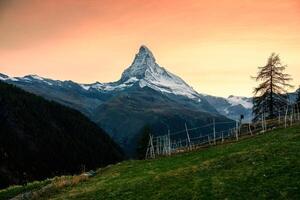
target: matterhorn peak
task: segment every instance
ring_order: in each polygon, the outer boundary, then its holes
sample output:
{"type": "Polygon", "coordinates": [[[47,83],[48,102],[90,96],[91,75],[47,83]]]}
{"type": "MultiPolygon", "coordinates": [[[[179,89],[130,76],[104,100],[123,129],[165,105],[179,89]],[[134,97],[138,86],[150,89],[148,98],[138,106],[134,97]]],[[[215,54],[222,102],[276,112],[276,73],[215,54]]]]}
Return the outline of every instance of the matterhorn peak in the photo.
{"type": "Polygon", "coordinates": [[[139,51],[136,55],[132,64],[133,67],[138,67],[142,65],[146,65],[146,66],[150,67],[154,65],[155,65],[155,59],[151,51],[144,45],[142,45],[139,50],[139,51]]]}
{"type": "Polygon", "coordinates": [[[156,63],[155,59],[151,51],[144,45],[142,45],[139,49],[139,51],[135,56],[134,60],[130,67],[129,67],[123,72],[121,80],[124,81],[125,81],[133,77],[140,79],[144,78],[147,71],[155,71],[155,68],[160,68],[156,63]]]}
{"type": "Polygon", "coordinates": [[[157,64],[155,59],[152,53],[146,46],[142,45],[139,49],[139,52],[135,56],[134,60],[130,67],[129,67],[122,73],[122,77],[118,82],[118,84],[124,84],[128,86],[128,83],[132,84],[138,83],[141,88],[146,87],[146,86],[155,90],[165,93],[173,93],[171,94],[186,96],[190,98],[197,99],[200,103],[200,95],[195,91],[179,77],[169,72],[165,69],[157,64]]]}

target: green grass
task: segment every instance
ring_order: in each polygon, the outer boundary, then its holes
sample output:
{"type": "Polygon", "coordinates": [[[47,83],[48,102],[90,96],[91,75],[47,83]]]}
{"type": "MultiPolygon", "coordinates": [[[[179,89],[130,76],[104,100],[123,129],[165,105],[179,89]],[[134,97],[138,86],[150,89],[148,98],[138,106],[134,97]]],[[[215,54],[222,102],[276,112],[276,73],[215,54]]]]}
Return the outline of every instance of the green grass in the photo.
{"type": "Polygon", "coordinates": [[[18,195],[19,194],[24,193],[29,191],[38,190],[47,185],[52,181],[49,179],[42,181],[36,181],[23,186],[12,186],[6,189],[2,190],[0,190],[0,199],[9,199],[14,197],[18,195]]]}
{"type": "MultiPolygon", "coordinates": [[[[127,199],[234,199],[300,199],[300,126],[296,126],[288,129],[279,129],[269,133],[240,141],[235,143],[218,146],[195,152],[185,153],[170,157],[143,161],[128,161],[103,169],[99,169],[97,175],[85,181],[72,186],[68,186],[47,195],[47,199],[114,199],[118,200],[127,199]]],[[[4,193],[0,191],[0,195],[4,193]]]]}

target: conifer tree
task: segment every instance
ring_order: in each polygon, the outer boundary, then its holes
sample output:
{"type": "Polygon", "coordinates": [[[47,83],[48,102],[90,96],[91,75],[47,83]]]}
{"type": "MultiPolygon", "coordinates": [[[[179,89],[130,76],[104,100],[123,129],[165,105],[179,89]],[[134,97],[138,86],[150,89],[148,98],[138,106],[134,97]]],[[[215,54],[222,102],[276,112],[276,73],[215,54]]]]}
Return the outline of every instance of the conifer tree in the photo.
{"type": "Polygon", "coordinates": [[[289,74],[285,74],[284,72],[287,66],[282,64],[280,58],[278,54],[272,53],[268,59],[266,65],[262,67],[258,67],[258,72],[256,77],[252,77],[258,82],[260,82],[258,87],[254,88],[253,109],[254,121],[261,119],[263,114],[267,119],[274,118],[280,112],[280,108],[287,104],[287,89],[293,87],[288,83],[291,79],[289,74]]]}

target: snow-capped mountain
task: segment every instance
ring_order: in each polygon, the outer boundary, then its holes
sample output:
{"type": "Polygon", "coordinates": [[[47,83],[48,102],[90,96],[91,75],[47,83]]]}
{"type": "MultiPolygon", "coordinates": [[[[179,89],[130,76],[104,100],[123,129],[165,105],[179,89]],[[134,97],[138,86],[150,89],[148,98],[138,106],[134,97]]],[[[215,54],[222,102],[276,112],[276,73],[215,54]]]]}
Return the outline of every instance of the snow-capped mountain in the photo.
{"type": "Polygon", "coordinates": [[[241,105],[245,108],[248,109],[252,109],[253,105],[252,100],[252,98],[248,98],[246,97],[236,96],[231,95],[227,98],[227,102],[233,106],[240,105],[241,105]]]}
{"type": "Polygon", "coordinates": [[[253,105],[252,102],[252,98],[236,96],[231,95],[227,98],[211,96],[209,95],[205,95],[205,99],[212,105],[216,108],[219,113],[229,118],[234,120],[238,120],[242,114],[244,117],[244,121],[249,122],[247,121],[251,121],[252,117],[252,109],[253,105]]]}
{"type": "Polygon", "coordinates": [[[151,51],[145,46],[141,46],[138,53],[135,57],[133,63],[123,72],[120,80],[116,82],[110,83],[99,83],[99,82],[92,84],[81,84],[82,88],[88,90],[92,88],[97,89],[102,91],[106,91],[123,90],[134,85],[134,84],[138,84],[141,88],[148,87],[160,92],[178,95],[185,96],[192,99],[197,101],[201,101],[201,95],[197,93],[194,89],[187,84],[179,77],[175,75],[163,68],[158,65],[151,51]]]}
{"type": "Polygon", "coordinates": [[[0,80],[4,81],[23,82],[31,83],[35,82],[39,82],[44,84],[53,85],[61,85],[62,81],[57,81],[41,77],[37,75],[27,75],[23,77],[10,77],[6,75],[0,73],[0,80]]]}
{"type": "Polygon", "coordinates": [[[146,86],[155,90],[165,93],[170,93],[178,95],[182,95],[192,99],[202,100],[201,99],[200,95],[187,84],[179,77],[169,72],[165,69],[161,67],[157,64],[153,55],[151,51],[146,47],[142,46],[139,51],[130,67],[126,69],[123,73],[120,81],[128,81],[133,79],[139,82],[139,86],[142,88],[146,86]]]}

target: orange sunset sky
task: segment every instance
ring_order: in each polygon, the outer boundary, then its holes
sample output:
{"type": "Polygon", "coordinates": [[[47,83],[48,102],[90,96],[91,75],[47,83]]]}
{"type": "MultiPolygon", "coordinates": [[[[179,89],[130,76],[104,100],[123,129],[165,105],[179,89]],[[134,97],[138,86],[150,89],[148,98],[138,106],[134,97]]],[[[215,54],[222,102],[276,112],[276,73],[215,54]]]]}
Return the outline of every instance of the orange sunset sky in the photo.
{"type": "Polygon", "coordinates": [[[263,65],[272,51],[280,54],[284,64],[288,64],[287,73],[291,74],[294,79],[292,83],[297,87],[300,83],[300,0],[161,0],[157,1],[145,0],[28,0],[0,0],[0,72],[12,76],[23,76],[29,74],[37,74],[44,77],[62,80],[71,80],[82,83],[101,82],[109,82],[118,80],[123,70],[130,65],[140,45],[144,44],[151,49],[157,61],[161,66],[178,75],[199,92],[221,96],[227,96],[231,94],[251,96],[253,87],[257,84],[249,77],[256,74],[257,67],[263,65]]]}

